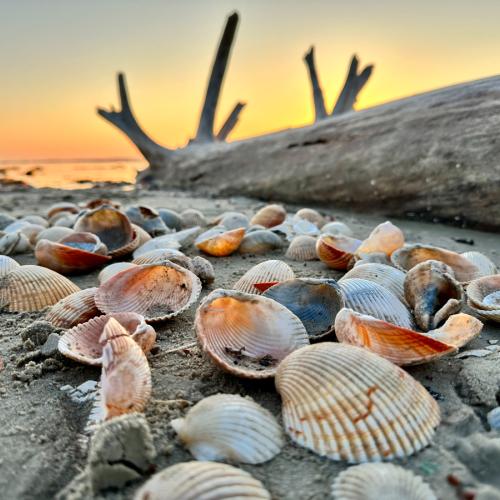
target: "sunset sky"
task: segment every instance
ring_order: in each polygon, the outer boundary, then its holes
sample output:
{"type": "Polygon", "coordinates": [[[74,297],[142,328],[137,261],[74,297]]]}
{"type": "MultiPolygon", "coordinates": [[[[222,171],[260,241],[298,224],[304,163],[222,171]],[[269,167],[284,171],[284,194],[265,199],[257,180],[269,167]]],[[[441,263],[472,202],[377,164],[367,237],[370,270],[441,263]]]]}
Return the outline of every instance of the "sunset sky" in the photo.
{"type": "Polygon", "coordinates": [[[357,104],[358,109],[438,87],[500,73],[500,31],[498,27],[500,0],[422,0],[415,2],[396,0],[354,0],[350,2],[331,0],[185,0],[181,1],[155,0],[0,0],[0,159],[139,157],[137,151],[119,131],[96,115],[95,107],[118,104],[115,76],[117,71],[126,72],[132,104],[139,122],[154,139],[170,147],[181,147],[195,132],[209,71],[225,18],[233,9],[241,13],[241,21],[222,93],[217,120],[219,125],[238,99],[248,103],[231,138],[238,139],[311,122],[313,113],[309,82],[302,57],[312,43],[316,46],[316,61],[329,110],[342,86],[351,54],[357,53],[363,64],[375,62],[375,69],[357,104]]]}

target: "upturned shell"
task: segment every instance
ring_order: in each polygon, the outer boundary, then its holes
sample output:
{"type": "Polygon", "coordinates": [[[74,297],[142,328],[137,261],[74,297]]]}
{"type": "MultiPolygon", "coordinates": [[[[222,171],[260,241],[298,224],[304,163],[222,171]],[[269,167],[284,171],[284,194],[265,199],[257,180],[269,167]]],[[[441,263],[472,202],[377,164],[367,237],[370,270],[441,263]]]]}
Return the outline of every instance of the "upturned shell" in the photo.
{"type": "Polygon", "coordinates": [[[327,234],[323,234],[318,239],[316,243],[316,251],[319,259],[327,265],[327,266],[336,270],[346,270],[350,261],[361,243],[361,241],[356,239],[341,235],[336,236],[327,234]]]}
{"type": "Polygon", "coordinates": [[[271,204],[263,207],[251,218],[250,223],[251,225],[255,224],[259,224],[267,228],[271,228],[280,224],[285,220],[286,216],[286,212],[284,208],[280,205],[275,204],[271,204]]]}
{"type": "Polygon", "coordinates": [[[164,223],[167,227],[176,231],[180,231],[182,228],[182,219],[178,213],[169,209],[161,208],[157,210],[159,214],[164,223]]]}
{"type": "Polygon", "coordinates": [[[0,255],[0,279],[15,269],[19,268],[21,266],[13,259],[5,255],[0,255]]]}
{"type": "Polygon", "coordinates": [[[15,269],[0,279],[0,307],[6,307],[7,311],[12,312],[39,311],[48,306],[53,305],[63,298],[80,290],[79,287],[63,276],[54,271],[43,267],[32,265],[25,265],[15,269]]]}
{"type": "Polygon", "coordinates": [[[326,224],[321,228],[321,233],[323,234],[338,235],[342,235],[352,237],[354,232],[345,223],[338,221],[334,221],[326,224]]]}
{"type": "Polygon", "coordinates": [[[50,241],[57,242],[63,238],[75,232],[73,229],[69,228],[56,226],[57,227],[50,227],[42,231],[37,235],[36,242],[43,239],[50,241]]]}
{"type": "Polygon", "coordinates": [[[209,462],[192,461],[177,464],[167,468],[152,476],[136,493],[134,500],[201,500],[234,499],[271,500],[271,496],[261,483],[243,470],[225,464],[209,462]]]}
{"type": "Polygon", "coordinates": [[[329,279],[295,278],[277,284],[267,289],[263,295],[276,301],[285,306],[301,320],[310,338],[316,339],[326,335],[333,331],[336,315],[344,306],[344,301],[341,290],[335,280],[329,279]]]}
{"type": "Polygon", "coordinates": [[[227,231],[228,230],[237,229],[242,227],[246,229],[249,225],[249,220],[247,216],[241,213],[237,212],[225,212],[217,217],[212,221],[213,224],[225,227],[227,231]]]}
{"type": "Polygon", "coordinates": [[[207,225],[207,221],[204,215],[199,210],[193,209],[185,209],[180,215],[182,223],[182,227],[185,229],[194,227],[195,226],[200,226],[202,227],[207,225]]]}
{"type": "Polygon", "coordinates": [[[115,275],[127,269],[135,268],[136,264],[135,263],[127,262],[117,262],[108,265],[102,269],[98,276],[98,281],[100,285],[102,284],[115,275]]]}
{"type": "Polygon", "coordinates": [[[171,424],[183,444],[197,460],[229,461],[233,463],[260,464],[270,460],[279,453],[284,444],[284,439],[282,430],[275,418],[270,412],[250,399],[237,395],[219,394],[203,399],[190,409],[185,417],[172,420],[171,424]]]}
{"type": "Polygon", "coordinates": [[[195,303],[201,291],[201,282],[192,272],[170,262],[159,264],[142,265],[120,272],[101,285],[95,296],[96,306],[105,313],[134,312],[143,315],[147,321],[158,321],[174,317],[195,303]]]}
{"type": "Polygon", "coordinates": [[[409,271],[411,268],[420,263],[429,260],[435,260],[443,262],[452,268],[456,278],[459,282],[464,283],[468,282],[478,277],[480,273],[478,267],[465,257],[457,253],[442,248],[425,245],[416,244],[406,246],[397,250],[392,254],[391,259],[395,266],[405,271],[409,271]]]}
{"type": "Polygon", "coordinates": [[[195,240],[195,246],[200,250],[210,255],[218,257],[225,257],[235,252],[239,247],[245,235],[245,228],[240,228],[228,231],[223,228],[216,227],[202,234],[195,240]]]}
{"type": "Polygon", "coordinates": [[[478,268],[480,276],[488,276],[492,275],[497,274],[498,271],[496,265],[486,256],[480,252],[474,251],[471,251],[460,254],[474,264],[478,268]]]}
{"type": "Polygon", "coordinates": [[[363,464],[351,467],[345,470],[338,475],[332,485],[332,496],[334,500],[433,500],[437,500],[436,496],[428,485],[418,476],[400,466],[387,463],[374,463],[372,464],[363,464]]]}
{"type": "Polygon", "coordinates": [[[301,235],[293,238],[286,252],[285,257],[291,260],[303,262],[304,261],[310,261],[319,259],[316,253],[316,238],[306,235],[301,235]]]}
{"type": "Polygon", "coordinates": [[[314,224],[319,228],[322,228],[326,221],[324,217],[317,211],[313,209],[307,208],[302,208],[297,211],[295,215],[297,217],[308,221],[314,224]]]}
{"type": "Polygon", "coordinates": [[[18,231],[19,232],[7,233],[4,234],[0,232],[0,254],[5,255],[12,255],[26,253],[31,250],[31,246],[28,237],[24,234],[22,232],[18,231]]]}
{"type": "Polygon", "coordinates": [[[62,299],[53,306],[47,314],[46,318],[53,326],[67,329],[79,324],[87,321],[96,316],[101,315],[95,304],[94,298],[97,288],[95,287],[78,291],[62,299]]]}
{"type": "Polygon", "coordinates": [[[472,281],[467,288],[468,304],[474,311],[477,314],[483,319],[500,322],[500,274],[486,276],[472,281]]]}
{"type": "Polygon", "coordinates": [[[134,250],[133,255],[134,259],[141,257],[141,256],[154,250],[178,250],[181,245],[173,235],[176,233],[172,233],[170,234],[154,238],[146,242],[134,250]]]}
{"type": "Polygon", "coordinates": [[[200,256],[196,256],[191,260],[192,272],[199,278],[203,284],[210,284],[214,282],[215,278],[215,271],[213,265],[206,259],[200,256]]]}
{"type": "Polygon", "coordinates": [[[144,230],[153,237],[164,235],[172,231],[165,225],[165,224],[160,216],[158,211],[151,207],[140,205],[134,205],[127,208],[125,212],[131,222],[144,230]]]}
{"type": "Polygon", "coordinates": [[[454,278],[452,269],[441,261],[430,260],[418,264],[408,271],[404,284],[405,296],[407,302],[413,311],[416,323],[424,331],[436,328],[450,316],[460,311],[463,304],[463,288],[454,278]]]}
{"type": "Polygon", "coordinates": [[[280,365],[277,371],[275,382],[282,399],[282,412],[285,429],[293,441],[321,455],[336,460],[345,460],[352,463],[387,460],[410,456],[428,445],[440,420],[439,406],[422,385],[399,367],[365,349],[340,343],[323,342],[305,347],[290,354],[280,365]]]}
{"type": "Polygon", "coordinates": [[[267,260],[252,267],[234,284],[232,289],[247,293],[259,294],[263,293],[266,289],[275,284],[295,277],[293,270],[285,262],[277,260],[267,260]]]}
{"type": "Polygon", "coordinates": [[[247,294],[235,291],[218,289],[206,297],[196,312],[195,327],[198,339],[203,349],[222,369],[240,377],[253,378],[266,378],[273,377],[277,366],[284,357],[292,351],[309,343],[308,335],[301,321],[285,307],[270,299],[252,294],[247,294]]]}
{"type": "Polygon", "coordinates": [[[244,236],[238,249],[238,253],[244,254],[248,253],[255,254],[261,254],[281,248],[283,245],[281,238],[276,234],[268,230],[260,230],[256,231],[252,231],[244,236]]]}
{"type": "Polygon", "coordinates": [[[401,230],[390,222],[388,221],[378,225],[370,234],[368,238],[364,240],[358,248],[356,253],[360,256],[371,253],[385,253],[389,258],[393,252],[402,247],[405,243],[404,236],[401,230]]]}
{"type": "Polygon", "coordinates": [[[49,219],[58,213],[63,212],[78,214],[80,210],[78,206],[73,203],[69,202],[59,202],[50,206],[47,212],[47,218],[49,219]]]}

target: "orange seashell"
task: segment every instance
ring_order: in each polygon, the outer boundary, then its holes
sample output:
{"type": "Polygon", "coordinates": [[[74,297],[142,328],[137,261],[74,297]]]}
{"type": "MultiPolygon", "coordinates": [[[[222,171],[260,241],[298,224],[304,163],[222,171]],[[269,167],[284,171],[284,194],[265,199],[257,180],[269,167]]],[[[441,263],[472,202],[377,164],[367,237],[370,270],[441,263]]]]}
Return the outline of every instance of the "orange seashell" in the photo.
{"type": "Polygon", "coordinates": [[[233,285],[233,289],[241,292],[259,294],[271,286],[279,282],[294,278],[295,274],[288,264],[279,260],[267,260],[252,267],[233,285]]]}
{"type": "Polygon", "coordinates": [[[388,221],[378,225],[370,234],[368,238],[363,241],[356,251],[357,255],[362,256],[363,254],[376,253],[383,253],[390,257],[392,253],[403,246],[405,242],[404,236],[401,230],[390,222],[388,221]]]}
{"type": "Polygon", "coordinates": [[[257,283],[253,285],[255,289],[257,289],[259,292],[264,293],[266,290],[275,285],[279,283],[276,281],[273,282],[271,282],[257,283]]]}
{"type": "Polygon", "coordinates": [[[427,336],[458,348],[462,347],[478,336],[482,330],[483,324],[481,321],[467,314],[460,313],[451,316],[448,318],[443,326],[437,329],[424,333],[427,336]]]}
{"type": "Polygon", "coordinates": [[[87,321],[96,316],[100,316],[100,312],[96,307],[94,298],[97,288],[95,287],[78,291],[62,299],[54,305],[48,313],[46,318],[53,326],[63,328],[70,328],[76,325],[87,321]]]}
{"type": "Polygon", "coordinates": [[[327,266],[336,270],[346,270],[350,261],[361,243],[361,241],[347,236],[323,234],[318,239],[316,243],[316,252],[320,260],[326,264],[327,266]]]}
{"type": "Polygon", "coordinates": [[[15,269],[19,268],[21,266],[15,260],[10,257],[6,255],[0,255],[0,279],[4,276],[8,275],[7,274],[15,269]]]}
{"type": "Polygon", "coordinates": [[[245,233],[245,228],[240,228],[228,231],[225,231],[224,228],[215,228],[213,229],[201,234],[196,240],[195,245],[198,249],[212,256],[221,257],[228,256],[237,250],[243,240],[245,233]]]}
{"type": "Polygon", "coordinates": [[[266,228],[270,228],[276,226],[280,224],[285,220],[286,216],[286,210],[280,205],[275,204],[271,204],[263,207],[254,215],[250,221],[250,225],[261,225],[266,228]]]}

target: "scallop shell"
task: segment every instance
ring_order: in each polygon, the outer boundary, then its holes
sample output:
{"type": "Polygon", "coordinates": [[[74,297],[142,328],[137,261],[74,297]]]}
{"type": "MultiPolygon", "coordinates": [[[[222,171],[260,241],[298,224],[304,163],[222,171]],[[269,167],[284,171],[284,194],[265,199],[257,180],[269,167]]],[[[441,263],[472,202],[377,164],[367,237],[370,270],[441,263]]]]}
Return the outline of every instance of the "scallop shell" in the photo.
{"type": "Polygon", "coordinates": [[[242,227],[246,229],[249,227],[249,220],[247,216],[241,213],[237,212],[233,212],[225,212],[213,220],[212,223],[224,227],[228,230],[237,229],[242,227]]]}
{"type": "Polygon", "coordinates": [[[136,263],[126,262],[117,262],[108,265],[102,269],[98,276],[98,281],[100,285],[102,284],[112,277],[121,272],[127,269],[130,269],[136,267],[136,263]]]}
{"type": "Polygon", "coordinates": [[[467,288],[468,304],[474,311],[477,314],[483,319],[500,322],[500,274],[486,276],[472,281],[467,288]]]}
{"type": "Polygon", "coordinates": [[[344,306],[344,301],[341,290],[335,280],[329,279],[295,278],[277,284],[267,289],[263,295],[276,301],[285,306],[301,320],[310,338],[316,339],[331,333],[334,329],[335,318],[337,314],[344,306]]]}
{"type": "Polygon", "coordinates": [[[210,284],[214,282],[215,278],[215,271],[213,265],[206,259],[200,256],[196,256],[191,260],[192,272],[199,278],[203,284],[210,284]]]}
{"type": "Polygon", "coordinates": [[[270,460],[279,453],[284,444],[284,439],[282,430],[275,418],[270,412],[250,399],[237,395],[219,394],[203,399],[190,409],[185,417],[172,420],[171,424],[183,444],[197,460],[229,461],[233,463],[260,464],[270,460]]]}
{"type": "Polygon", "coordinates": [[[436,328],[450,316],[461,310],[464,296],[462,286],[453,278],[453,272],[449,266],[439,261],[429,260],[416,265],[407,273],[404,286],[406,300],[413,311],[416,323],[424,331],[436,328]]]}
{"type": "Polygon", "coordinates": [[[263,297],[230,290],[217,289],[207,296],[196,312],[195,327],[199,343],[217,365],[226,371],[240,377],[253,378],[268,378],[274,376],[278,364],[290,352],[309,343],[308,335],[301,321],[285,307],[271,299],[263,297]]]}
{"type": "Polygon", "coordinates": [[[261,483],[243,470],[224,464],[209,462],[192,461],[177,464],[167,468],[151,477],[136,493],[134,500],[164,500],[168,499],[177,500],[199,500],[234,499],[271,500],[271,496],[261,483]]]}
{"type": "Polygon", "coordinates": [[[175,232],[167,235],[159,237],[153,238],[140,246],[136,248],[133,254],[134,260],[141,256],[154,250],[178,250],[181,246],[179,242],[174,237],[175,232]]]}
{"type": "Polygon", "coordinates": [[[338,221],[334,221],[326,224],[321,228],[321,233],[324,234],[337,235],[341,235],[351,237],[353,236],[353,232],[349,226],[342,222],[338,221]]]}
{"type": "Polygon", "coordinates": [[[374,252],[368,254],[364,253],[362,257],[358,255],[354,256],[349,263],[348,268],[350,269],[357,266],[369,263],[373,263],[386,265],[392,267],[394,267],[389,257],[385,253],[381,252],[374,252]]]}
{"type": "Polygon", "coordinates": [[[56,227],[50,227],[42,231],[37,235],[36,242],[43,239],[50,241],[57,242],[63,238],[75,232],[73,229],[64,227],[54,226],[56,227]]]}
{"type": "Polygon", "coordinates": [[[335,235],[323,234],[318,239],[316,243],[316,251],[319,259],[329,267],[338,270],[346,270],[350,261],[361,243],[361,241],[353,238],[341,235],[335,235]]]}
{"type": "Polygon", "coordinates": [[[462,283],[468,282],[478,277],[480,273],[479,268],[466,258],[459,254],[442,248],[425,245],[416,244],[414,245],[408,245],[394,252],[391,257],[393,264],[404,271],[408,271],[416,265],[427,260],[435,260],[443,262],[452,268],[455,274],[455,278],[462,283]]]}
{"type": "Polygon", "coordinates": [[[129,206],[125,211],[125,213],[131,222],[144,230],[152,236],[160,236],[172,232],[165,224],[160,216],[158,211],[151,207],[142,205],[135,205],[133,206],[129,206]]]}
{"type": "Polygon", "coordinates": [[[428,485],[418,476],[400,466],[388,463],[372,463],[353,466],[341,472],[336,478],[332,485],[332,496],[334,500],[404,500],[437,500],[436,496],[428,485]]]}
{"type": "Polygon", "coordinates": [[[313,209],[307,208],[302,208],[297,211],[295,215],[297,217],[308,221],[314,224],[319,228],[322,228],[326,221],[324,217],[317,211],[313,209]]]}
{"type": "Polygon", "coordinates": [[[271,285],[296,277],[293,271],[285,262],[278,260],[267,260],[254,266],[250,269],[234,284],[232,289],[247,293],[260,294],[271,285]],[[267,284],[268,286],[263,289],[254,286],[261,284],[267,284]]]}
{"type": "Polygon", "coordinates": [[[270,228],[276,226],[280,224],[285,220],[286,216],[286,210],[280,205],[275,204],[271,204],[263,207],[251,218],[250,223],[251,225],[258,224],[263,226],[266,228],[270,228]]]}
{"type": "Polygon", "coordinates": [[[403,246],[405,242],[403,232],[389,221],[383,222],[385,223],[380,224],[372,231],[367,239],[363,241],[358,248],[356,253],[361,256],[365,254],[376,253],[385,253],[389,258],[392,254],[392,253],[403,246]]]}
{"type": "Polygon", "coordinates": [[[43,267],[32,265],[25,265],[15,269],[5,276],[0,281],[0,307],[6,307],[7,311],[12,312],[39,311],[48,306],[53,305],[63,298],[80,290],[79,287],[63,276],[49,269],[43,267]]]}
{"type": "Polygon", "coordinates": [[[0,255],[0,279],[7,275],[8,274],[15,269],[19,268],[20,267],[19,263],[10,257],[5,255],[0,255]]]}
{"type": "Polygon", "coordinates": [[[346,307],[356,311],[397,325],[409,329],[413,329],[414,323],[410,311],[398,298],[395,294],[388,289],[370,280],[355,278],[350,278],[339,281],[344,297],[346,307]]]}
{"type": "Polygon", "coordinates": [[[46,320],[50,322],[53,326],[67,329],[79,324],[87,321],[96,316],[101,315],[95,304],[94,298],[97,288],[93,287],[76,292],[62,299],[53,306],[46,316],[46,320]]]}
{"type": "Polygon", "coordinates": [[[73,203],[69,202],[59,202],[50,206],[47,212],[47,218],[49,219],[58,213],[63,212],[78,214],[80,210],[78,206],[73,203]]]}
{"type": "Polygon", "coordinates": [[[218,257],[225,257],[235,252],[239,247],[245,235],[245,228],[240,228],[228,231],[223,228],[218,228],[218,227],[201,234],[195,241],[195,246],[200,250],[210,255],[218,257]]]}
{"type": "Polygon", "coordinates": [[[182,222],[182,226],[184,229],[191,228],[195,226],[200,226],[202,227],[207,225],[207,221],[205,217],[199,210],[193,209],[185,209],[180,215],[180,217],[182,222]]]}
{"type": "Polygon", "coordinates": [[[281,238],[276,234],[268,230],[257,230],[249,233],[244,236],[238,249],[239,253],[244,254],[246,253],[257,254],[265,253],[282,247],[283,245],[281,238]]]}
{"type": "Polygon", "coordinates": [[[176,231],[180,231],[182,228],[182,219],[178,213],[169,209],[161,208],[157,210],[159,214],[164,223],[167,227],[176,231]]]}
{"type": "Polygon", "coordinates": [[[479,270],[479,276],[487,276],[497,274],[498,270],[495,264],[486,256],[480,252],[474,251],[471,251],[460,254],[474,264],[479,270]]]}
{"type": "Polygon", "coordinates": [[[387,460],[410,456],[428,445],[440,420],[439,406],[422,385],[399,367],[365,349],[341,343],[325,342],[304,347],[290,354],[279,366],[275,381],[277,389],[282,398],[282,411],[285,430],[294,442],[332,460],[345,460],[352,463],[387,460]]]}
{"type": "Polygon", "coordinates": [[[306,235],[299,235],[292,239],[285,254],[285,257],[291,260],[303,262],[303,261],[307,261],[318,260],[318,257],[316,253],[316,238],[306,235]]]}
{"type": "Polygon", "coordinates": [[[101,285],[95,296],[96,305],[104,313],[135,312],[144,316],[147,321],[157,321],[172,318],[188,308],[196,302],[201,291],[201,282],[192,272],[170,262],[159,264],[142,265],[120,272],[101,285]]]}
{"type": "Polygon", "coordinates": [[[8,233],[4,234],[0,233],[0,254],[5,255],[12,255],[26,253],[31,250],[31,246],[27,236],[19,231],[18,232],[8,233]]]}
{"type": "Polygon", "coordinates": [[[178,250],[168,249],[157,249],[143,254],[132,261],[133,263],[138,265],[147,264],[152,264],[161,263],[167,261],[172,262],[191,271],[193,270],[192,267],[191,259],[178,250]]]}

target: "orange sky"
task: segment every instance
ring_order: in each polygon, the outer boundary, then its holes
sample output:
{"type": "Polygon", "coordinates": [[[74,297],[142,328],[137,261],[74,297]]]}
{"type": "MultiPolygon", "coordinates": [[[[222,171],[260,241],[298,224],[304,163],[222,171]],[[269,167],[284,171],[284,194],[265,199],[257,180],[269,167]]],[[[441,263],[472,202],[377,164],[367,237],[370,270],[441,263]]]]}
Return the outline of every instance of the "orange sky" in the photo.
{"type": "Polygon", "coordinates": [[[224,119],[238,99],[248,103],[231,138],[236,139],[312,122],[313,112],[308,77],[302,57],[311,44],[315,44],[318,69],[329,109],[339,92],[351,54],[356,52],[363,63],[375,62],[376,68],[357,105],[361,108],[453,83],[498,74],[500,67],[498,56],[500,4],[499,0],[425,0],[410,2],[392,0],[324,1],[272,0],[233,1],[199,0],[172,1],[162,0],[88,0],[84,2],[69,2],[65,0],[21,0],[17,2],[0,1],[0,159],[127,157],[138,157],[136,150],[120,132],[95,114],[95,107],[118,103],[115,79],[116,70],[126,72],[133,107],[142,126],[153,138],[169,147],[181,146],[194,135],[210,66],[226,15],[235,9],[241,13],[241,21],[221,98],[217,124],[224,119]]]}

